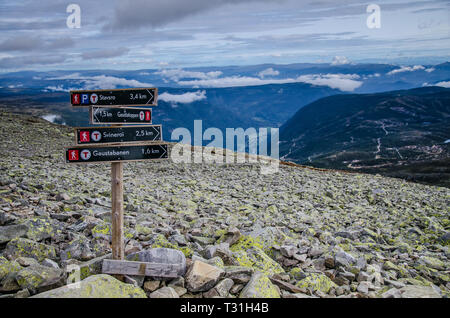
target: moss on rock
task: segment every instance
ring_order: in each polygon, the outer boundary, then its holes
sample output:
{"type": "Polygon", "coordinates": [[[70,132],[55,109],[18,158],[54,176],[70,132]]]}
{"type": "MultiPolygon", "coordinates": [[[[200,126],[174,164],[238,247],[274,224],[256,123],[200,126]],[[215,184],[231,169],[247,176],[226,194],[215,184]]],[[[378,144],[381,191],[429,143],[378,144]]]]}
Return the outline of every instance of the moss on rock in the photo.
{"type": "Polygon", "coordinates": [[[19,263],[18,263],[15,261],[10,261],[3,257],[4,256],[0,257],[0,281],[9,274],[15,274],[19,272],[22,268],[19,263]]]}
{"type": "Polygon", "coordinates": [[[55,247],[37,242],[27,239],[21,238],[17,238],[12,240],[7,244],[6,248],[5,253],[13,258],[24,257],[31,257],[37,259],[38,261],[42,261],[47,258],[54,260],[57,259],[55,247]]]}
{"type": "Polygon", "coordinates": [[[239,298],[280,298],[279,290],[273,285],[268,276],[264,274],[259,272],[255,272],[252,276],[249,282],[240,293],[239,298]]]}
{"type": "Polygon", "coordinates": [[[251,268],[256,271],[259,271],[267,275],[271,275],[284,272],[283,268],[266,254],[263,249],[263,245],[257,240],[249,236],[242,236],[237,243],[230,248],[233,253],[234,258],[236,259],[240,266],[251,268]]]}
{"type": "Polygon", "coordinates": [[[190,258],[193,255],[194,251],[188,247],[180,247],[176,244],[169,242],[162,234],[158,234],[154,239],[151,248],[168,248],[178,250],[182,252],[184,254],[186,258],[190,258]]]}
{"type": "Polygon", "coordinates": [[[78,283],[72,284],[55,289],[34,296],[31,298],[147,298],[146,294],[141,288],[128,284],[123,283],[111,276],[104,274],[91,276],[78,283]]]}
{"type": "Polygon", "coordinates": [[[314,292],[319,291],[324,293],[328,293],[329,292],[331,288],[336,288],[337,286],[332,280],[325,275],[320,273],[305,273],[306,277],[298,282],[296,285],[297,287],[302,288],[309,289],[314,292]]]}

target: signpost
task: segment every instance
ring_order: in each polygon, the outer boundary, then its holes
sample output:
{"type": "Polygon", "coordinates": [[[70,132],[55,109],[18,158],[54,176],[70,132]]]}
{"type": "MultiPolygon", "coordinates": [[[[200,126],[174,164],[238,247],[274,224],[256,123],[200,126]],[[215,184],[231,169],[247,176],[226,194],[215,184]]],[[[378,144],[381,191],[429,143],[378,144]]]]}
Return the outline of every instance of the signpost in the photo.
{"type": "Polygon", "coordinates": [[[70,91],[72,106],[79,107],[84,107],[97,105],[118,106],[157,106],[157,88],[134,88],[130,89],[121,89],[99,90],[88,90],[70,91]]]}
{"type": "Polygon", "coordinates": [[[79,146],[67,148],[66,153],[66,163],[84,163],[107,162],[117,162],[159,159],[168,159],[168,151],[167,144],[137,144],[135,145],[124,145],[116,146],[112,145],[106,146],[79,146]]]}
{"type": "MultiPolygon", "coordinates": [[[[162,125],[146,126],[120,126],[124,124],[152,124],[152,113],[150,108],[136,107],[122,107],[126,106],[157,106],[157,88],[132,88],[128,89],[98,90],[92,91],[84,90],[70,92],[72,107],[90,107],[90,124],[110,124],[114,126],[101,127],[76,128],[76,134],[75,138],[76,146],[67,148],[65,152],[65,159],[67,163],[94,163],[111,162],[112,239],[112,252],[113,260],[124,260],[124,234],[123,225],[124,221],[123,200],[123,162],[132,161],[164,159],[168,159],[168,145],[162,143],[162,125]]],[[[156,267],[155,271],[162,271],[156,267]]],[[[108,267],[113,263],[104,265],[108,267]]],[[[143,264],[139,264],[140,269],[143,264]]]]}
{"type": "Polygon", "coordinates": [[[152,124],[152,110],[149,108],[141,108],[133,107],[135,108],[125,107],[106,107],[90,106],[90,123],[94,124],[152,124]]]}
{"type": "Polygon", "coordinates": [[[153,142],[162,141],[162,129],[161,125],[155,125],[151,126],[136,126],[114,127],[98,127],[76,128],[75,131],[75,141],[77,145],[101,144],[135,142],[153,142]]]}

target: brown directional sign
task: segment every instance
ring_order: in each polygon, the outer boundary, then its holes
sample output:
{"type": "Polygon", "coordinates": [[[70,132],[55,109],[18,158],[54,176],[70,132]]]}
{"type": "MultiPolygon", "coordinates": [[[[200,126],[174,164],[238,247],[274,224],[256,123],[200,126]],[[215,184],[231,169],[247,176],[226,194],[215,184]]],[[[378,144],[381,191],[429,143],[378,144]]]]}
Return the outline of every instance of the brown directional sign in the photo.
{"type": "Polygon", "coordinates": [[[66,163],[87,163],[110,162],[137,161],[156,159],[168,159],[168,144],[134,144],[136,145],[100,146],[79,146],[68,148],[66,150],[66,163]]]}
{"type": "Polygon", "coordinates": [[[146,106],[157,106],[157,95],[158,93],[157,88],[133,88],[131,89],[121,89],[99,90],[86,90],[72,91],[70,92],[71,98],[71,105],[76,107],[99,106],[139,106],[137,105],[146,106]]]}
{"type": "Polygon", "coordinates": [[[135,126],[113,127],[97,127],[75,128],[76,145],[99,144],[135,142],[145,142],[162,141],[162,129],[161,125],[154,125],[152,126],[135,126]]]}
{"type": "Polygon", "coordinates": [[[93,124],[152,124],[152,108],[140,108],[136,107],[132,108],[128,107],[119,107],[97,106],[90,106],[90,123],[93,124]]]}

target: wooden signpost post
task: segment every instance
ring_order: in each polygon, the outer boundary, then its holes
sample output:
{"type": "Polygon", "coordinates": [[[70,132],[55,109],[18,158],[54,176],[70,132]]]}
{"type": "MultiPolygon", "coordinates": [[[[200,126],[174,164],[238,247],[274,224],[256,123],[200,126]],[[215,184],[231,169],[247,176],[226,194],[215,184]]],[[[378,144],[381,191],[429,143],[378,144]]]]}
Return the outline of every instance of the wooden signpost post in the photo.
{"type": "Polygon", "coordinates": [[[75,136],[76,146],[66,149],[65,158],[67,163],[88,163],[111,162],[111,184],[112,226],[111,231],[112,239],[112,252],[113,260],[124,260],[124,231],[123,226],[124,220],[123,197],[123,161],[130,161],[164,159],[168,159],[168,145],[162,142],[162,129],[161,125],[147,126],[121,126],[125,124],[152,124],[151,109],[139,107],[123,107],[127,106],[157,106],[157,88],[136,88],[132,89],[97,90],[93,91],[70,91],[72,107],[90,107],[90,124],[109,124],[114,126],[104,127],[75,128],[75,136]]]}

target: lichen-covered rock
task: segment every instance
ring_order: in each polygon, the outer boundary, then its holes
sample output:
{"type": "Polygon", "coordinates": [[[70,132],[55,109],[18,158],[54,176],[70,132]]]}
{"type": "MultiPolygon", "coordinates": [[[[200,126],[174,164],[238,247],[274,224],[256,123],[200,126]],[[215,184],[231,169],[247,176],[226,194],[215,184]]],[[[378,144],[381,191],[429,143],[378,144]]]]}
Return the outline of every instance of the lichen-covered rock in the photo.
{"type": "Polygon", "coordinates": [[[153,238],[151,248],[165,248],[178,250],[182,252],[185,256],[185,257],[189,258],[193,255],[194,251],[190,248],[187,246],[180,247],[176,244],[171,243],[164,237],[165,236],[160,234],[153,238]]]}
{"type": "Polygon", "coordinates": [[[212,288],[224,274],[223,270],[219,268],[205,263],[200,261],[195,261],[186,276],[186,286],[189,291],[193,292],[197,292],[206,291],[212,288]]]}
{"type": "Polygon", "coordinates": [[[62,285],[64,280],[64,275],[62,270],[49,267],[37,264],[35,264],[22,269],[21,271],[17,273],[16,280],[21,288],[27,288],[31,290],[37,290],[38,288],[49,287],[58,287],[62,285]]]}
{"type": "Polygon", "coordinates": [[[267,275],[271,275],[279,273],[283,273],[284,271],[280,264],[275,261],[266,254],[263,249],[263,246],[257,241],[248,236],[242,236],[237,243],[232,246],[231,249],[234,259],[238,262],[240,266],[249,267],[256,271],[259,271],[267,275]]]}
{"type": "Polygon", "coordinates": [[[28,227],[22,224],[18,224],[20,225],[16,225],[2,226],[0,228],[0,244],[4,244],[10,241],[15,238],[18,238],[23,236],[27,233],[28,227]]]}
{"type": "Polygon", "coordinates": [[[296,285],[297,287],[311,290],[312,292],[319,291],[325,293],[325,294],[329,292],[331,288],[336,288],[337,286],[332,280],[325,275],[321,273],[305,273],[306,277],[299,281],[296,285]]]}
{"type": "MultiPolygon", "coordinates": [[[[263,227],[265,228],[254,229],[249,235],[254,241],[259,243],[264,252],[270,255],[272,247],[275,245],[281,246],[285,241],[290,239],[292,239],[277,227],[263,227]]],[[[277,208],[275,206],[271,206],[268,210],[272,211],[277,208]]]]}
{"type": "Polygon", "coordinates": [[[75,259],[85,261],[95,258],[95,254],[92,252],[89,241],[86,237],[82,236],[78,236],[67,245],[63,251],[61,251],[60,256],[61,260],[75,259]]]}
{"type": "Polygon", "coordinates": [[[0,281],[4,278],[9,274],[15,274],[19,272],[22,268],[18,262],[14,261],[10,261],[5,258],[6,257],[1,256],[0,259],[0,281]]]}
{"type": "MultiPolygon", "coordinates": [[[[111,226],[109,223],[105,222],[100,222],[94,226],[91,231],[92,236],[95,238],[100,238],[102,239],[111,241],[111,226]]],[[[124,230],[124,238],[127,239],[132,239],[134,236],[132,232],[129,228],[125,227],[124,230]]]]}
{"type": "Polygon", "coordinates": [[[428,256],[424,256],[418,261],[421,263],[425,264],[430,267],[437,270],[445,270],[445,266],[446,267],[444,262],[436,258],[428,256]]]}
{"type": "Polygon", "coordinates": [[[280,298],[279,291],[275,285],[273,285],[268,276],[260,272],[255,272],[248,283],[240,293],[239,298],[280,298]]]}
{"type": "Polygon", "coordinates": [[[418,286],[412,285],[414,286],[406,286],[400,289],[401,294],[402,298],[441,298],[442,296],[431,287],[423,286],[418,286]]]}
{"type": "Polygon", "coordinates": [[[104,274],[91,276],[78,283],[68,285],[32,296],[32,298],[145,298],[147,297],[145,293],[141,288],[128,284],[123,283],[111,276],[104,274]]]}
{"type": "Polygon", "coordinates": [[[61,230],[56,227],[53,220],[49,218],[45,217],[34,217],[36,218],[27,219],[23,224],[27,227],[27,231],[26,236],[29,240],[40,241],[54,236],[58,233],[61,233],[61,230]]]}
{"type": "Polygon", "coordinates": [[[28,239],[22,238],[17,238],[10,241],[7,245],[5,250],[5,254],[9,255],[12,259],[23,256],[24,257],[31,257],[37,259],[38,261],[42,261],[47,258],[54,260],[57,259],[56,252],[55,248],[53,246],[40,243],[28,239]]]}

